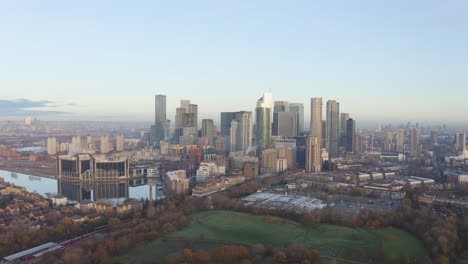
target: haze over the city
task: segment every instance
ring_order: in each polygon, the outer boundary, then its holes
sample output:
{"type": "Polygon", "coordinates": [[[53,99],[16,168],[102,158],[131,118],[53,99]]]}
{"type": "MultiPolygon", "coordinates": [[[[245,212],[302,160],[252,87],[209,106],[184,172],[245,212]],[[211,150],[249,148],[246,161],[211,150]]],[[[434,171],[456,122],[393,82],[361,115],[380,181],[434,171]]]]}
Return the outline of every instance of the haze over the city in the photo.
{"type": "MultiPolygon", "coordinates": [[[[180,99],[189,99],[199,105],[200,118],[218,118],[221,111],[253,110],[256,100],[266,91],[272,92],[274,99],[305,103],[305,110],[310,108],[310,98],[319,96],[340,101],[342,111],[351,112],[359,122],[400,122],[411,121],[466,124],[468,67],[467,1],[423,1],[359,2],[339,1],[316,3],[298,0],[294,5],[286,1],[238,1],[230,3],[222,1],[144,1],[137,4],[123,1],[84,1],[74,2],[52,1],[13,1],[0,4],[0,119],[19,118],[30,115],[52,120],[123,120],[152,121],[155,94],[167,94],[168,119],[172,119],[180,99]]],[[[304,118],[310,118],[307,110],[304,118]]]]}

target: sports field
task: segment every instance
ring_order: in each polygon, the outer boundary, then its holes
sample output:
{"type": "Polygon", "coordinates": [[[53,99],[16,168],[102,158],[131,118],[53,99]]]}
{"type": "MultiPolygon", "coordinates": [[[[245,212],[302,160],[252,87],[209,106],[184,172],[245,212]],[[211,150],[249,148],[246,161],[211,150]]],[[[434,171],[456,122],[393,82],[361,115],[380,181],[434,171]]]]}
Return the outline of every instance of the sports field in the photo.
{"type": "MultiPolygon", "coordinates": [[[[274,217],[266,221],[265,217],[242,213],[226,211],[212,211],[193,214],[190,225],[184,229],[173,233],[163,240],[161,239],[142,245],[118,260],[125,263],[150,263],[158,259],[163,259],[165,255],[175,251],[179,251],[188,246],[195,249],[210,249],[224,243],[229,244],[240,244],[250,246],[259,243],[270,245],[276,248],[288,246],[292,244],[301,244],[309,248],[314,248],[320,250],[322,256],[336,257],[340,260],[347,260],[367,263],[375,257],[381,247],[389,255],[396,259],[402,256],[408,256],[412,260],[424,256],[426,252],[420,241],[407,233],[397,229],[383,229],[379,230],[357,229],[323,224],[308,228],[292,221],[274,217]]],[[[347,261],[337,261],[342,264],[347,261]]]]}

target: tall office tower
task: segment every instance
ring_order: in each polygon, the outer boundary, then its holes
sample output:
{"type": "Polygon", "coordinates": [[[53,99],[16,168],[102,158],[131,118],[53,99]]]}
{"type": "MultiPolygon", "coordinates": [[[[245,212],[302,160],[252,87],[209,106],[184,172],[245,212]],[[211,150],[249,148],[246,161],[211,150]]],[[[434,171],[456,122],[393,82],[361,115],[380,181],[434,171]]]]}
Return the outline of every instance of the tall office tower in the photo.
{"type": "Polygon", "coordinates": [[[410,150],[410,156],[415,157],[420,155],[422,151],[421,147],[422,147],[421,143],[420,142],[420,133],[416,128],[412,128],[410,132],[409,146],[410,150]]]}
{"type": "Polygon", "coordinates": [[[405,130],[403,129],[399,129],[397,130],[396,141],[396,151],[399,152],[404,152],[404,144],[405,130]]]}
{"type": "Polygon", "coordinates": [[[177,108],[176,109],[175,124],[175,128],[181,128],[185,127],[186,122],[187,124],[186,117],[186,109],[181,107],[177,108]]]}
{"type": "MultiPolygon", "coordinates": [[[[116,151],[124,151],[124,147],[125,139],[123,135],[119,135],[117,136],[116,137],[116,151]]],[[[159,145],[159,142],[158,143],[159,145]]]]}
{"type": "Polygon", "coordinates": [[[57,142],[55,137],[48,137],[47,140],[47,151],[48,155],[55,155],[57,151],[57,142]]]}
{"type": "Polygon", "coordinates": [[[456,134],[455,147],[457,151],[465,151],[466,147],[466,137],[465,133],[458,133],[456,134]]]}
{"type": "Polygon", "coordinates": [[[156,95],[155,98],[155,114],[154,133],[155,133],[152,138],[153,140],[153,146],[159,145],[159,141],[164,140],[165,136],[164,132],[164,128],[166,120],[166,96],[164,95],[156,95]]]}
{"type": "Polygon", "coordinates": [[[339,146],[346,149],[347,140],[346,133],[347,132],[346,125],[347,120],[351,118],[350,117],[349,113],[341,113],[340,116],[340,127],[339,142],[339,146]]]}
{"type": "Polygon", "coordinates": [[[198,129],[198,105],[194,104],[189,104],[188,107],[187,114],[189,114],[190,118],[188,119],[190,119],[187,125],[187,127],[194,127],[198,129]]]}
{"type": "Polygon", "coordinates": [[[278,131],[277,135],[280,136],[284,137],[288,137],[292,138],[298,135],[297,127],[298,129],[297,122],[297,116],[298,116],[296,112],[280,112],[275,114],[277,117],[277,127],[278,131]]]}
{"type": "Polygon", "coordinates": [[[317,137],[320,141],[323,137],[322,132],[322,123],[323,125],[322,118],[322,100],[321,96],[316,98],[311,98],[311,109],[310,130],[310,136],[313,137],[317,137]]]}
{"type": "Polygon", "coordinates": [[[290,110],[289,102],[287,101],[275,101],[274,104],[274,113],[283,112],[289,112],[290,110]]]}
{"type": "Polygon", "coordinates": [[[327,137],[327,150],[329,153],[330,158],[334,158],[338,157],[338,150],[339,128],[339,103],[333,100],[329,100],[326,105],[327,137]]]}
{"type": "Polygon", "coordinates": [[[190,100],[180,100],[180,108],[182,108],[186,110],[187,112],[189,107],[190,101],[190,100]]]}
{"type": "Polygon", "coordinates": [[[231,121],[235,118],[235,112],[221,112],[220,125],[220,134],[223,136],[229,136],[230,134],[231,121]]]}
{"type": "Polygon", "coordinates": [[[257,101],[256,114],[256,120],[255,125],[256,123],[255,143],[258,148],[258,153],[262,153],[261,151],[270,147],[271,142],[272,128],[272,124],[271,120],[272,116],[272,99],[271,94],[265,92],[264,96],[257,101]]]}
{"type": "Polygon", "coordinates": [[[322,123],[322,140],[321,144],[322,148],[325,148],[326,147],[327,139],[327,124],[325,120],[323,120],[322,123]]]}
{"type": "Polygon", "coordinates": [[[365,151],[365,138],[364,140],[360,133],[356,133],[354,137],[355,152],[357,153],[361,153],[365,151]]]}
{"type": "Polygon", "coordinates": [[[272,135],[274,136],[278,136],[279,134],[278,129],[279,124],[278,123],[278,114],[282,112],[289,112],[289,102],[285,101],[275,101],[274,104],[273,116],[272,131],[272,135]]]}
{"type": "Polygon", "coordinates": [[[71,152],[77,153],[81,152],[82,147],[81,146],[81,138],[78,136],[74,136],[76,137],[72,137],[72,149],[73,151],[71,152]]]}
{"type": "Polygon", "coordinates": [[[389,130],[385,133],[384,147],[384,151],[390,152],[394,150],[393,143],[393,132],[389,130]]]}
{"type": "Polygon", "coordinates": [[[105,154],[109,152],[110,150],[109,141],[109,137],[107,136],[101,136],[100,147],[100,152],[103,154],[105,154]]]}
{"type": "Polygon", "coordinates": [[[307,138],[306,149],[306,172],[313,173],[319,173],[321,170],[321,149],[320,142],[319,138],[315,137],[309,137],[307,138]]]}
{"type": "Polygon", "coordinates": [[[302,103],[290,103],[289,108],[291,113],[292,112],[296,112],[298,116],[297,115],[298,122],[298,126],[297,131],[298,135],[304,131],[304,104],[302,103]]]}
{"type": "Polygon", "coordinates": [[[232,120],[231,123],[229,141],[229,151],[237,151],[237,139],[238,137],[237,132],[238,128],[238,124],[236,120],[232,120]]]}
{"type": "Polygon", "coordinates": [[[248,149],[252,144],[253,125],[252,124],[252,112],[248,111],[240,111],[238,112],[221,112],[221,135],[227,137],[228,148],[232,151],[243,151],[248,149]],[[232,121],[237,122],[236,127],[237,129],[234,135],[231,135],[231,127],[232,121]],[[231,136],[235,136],[234,141],[236,144],[234,149],[230,149],[230,144],[231,140],[229,139],[231,136]]]}
{"type": "Polygon", "coordinates": [[[212,119],[203,119],[202,121],[202,125],[201,136],[206,138],[208,139],[208,143],[211,145],[213,144],[214,132],[214,123],[212,119]]]}
{"type": "Polygon", "coordinates": [[[348,119],[346,122],[346,146],[346,151],[349,152],[355,152],[356,148],[356,143],[355,138],[356,132],[355,120],[351,119],[348,119]]]}
{"type": "Polygon", "coordinates": [[[347,129],[346,128],[347,120],[351,118],[350,117],[349,113],[340,113],[340,136],[346,136],[347,129]]]}
{"type": "Polygon", "coordinates": [[[236,144],[236,149],[244,151],[251,147],[252,143],[252,137],[253,129],[252,122],[253,124],[252,117],[252,112],[248,111],[241,111],[235,113],[235,119],[237,122],[237,130],[236,137],[237,135],[236,144]]]}
{"type": "Polygon", "coordinates": [[[432,146],[437,146],[438,144],[438,132],[436,131],[431,131],[430,135],[431,143],[432,146]]]}

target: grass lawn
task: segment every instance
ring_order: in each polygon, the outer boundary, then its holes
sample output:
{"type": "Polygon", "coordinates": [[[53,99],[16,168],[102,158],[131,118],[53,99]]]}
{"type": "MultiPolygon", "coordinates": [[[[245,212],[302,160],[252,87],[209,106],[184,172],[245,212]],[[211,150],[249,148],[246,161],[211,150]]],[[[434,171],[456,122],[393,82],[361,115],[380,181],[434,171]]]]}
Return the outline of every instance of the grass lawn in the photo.
{"type": "MultiPolygon", "coordinates": [[[[204,249],[208,250],[223,244],[239,244],[250,246],[259,243],[272,246],[276,248],[288,246],[292,244],[301,244],[309,248],[314,248],[320,250],[322,256],[331,256],[348,260],[366,262],[375,257],[380,248],[396,259],[403,256],[407,256],[413,259],[425,256],[426,252],[420,241],[406,232],[396,229],[382,229],[378,230],[364,229],[355,229],[346,227],[323,224],[308,228],[289,220],[274,217],[267,219],[262,216],[257,216],[250,214],[226,211],[211,211],[193,214],[190,225],[182,230],[174,232],[164,239],[159,239],[149,243],[139,246],[128,254],[117,259],[123,263],[150,263],[161,262],[167,255],[176,251],[181,251],[187,247],[194,249],[204,249]]],[[[342,264],[347,261],[337,261],[342,264]]],[[[326,259],[322,263],[329,263],[326,259]]]]}

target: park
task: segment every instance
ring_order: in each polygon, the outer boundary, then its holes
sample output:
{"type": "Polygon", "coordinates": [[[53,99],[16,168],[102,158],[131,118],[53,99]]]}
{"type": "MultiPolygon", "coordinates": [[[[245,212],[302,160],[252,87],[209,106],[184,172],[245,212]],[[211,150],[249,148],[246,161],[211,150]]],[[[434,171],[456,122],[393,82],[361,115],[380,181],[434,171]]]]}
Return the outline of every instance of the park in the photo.
{"type": "Polygon", "coordinates": [[[296,222],[282,218],[227,211],[208,211],[193,214],[189,225],[185,228],[153,241],[138,246],[127,254],[116,259],[122,263],[146,263],[163,262],[165,256],[175,252],[181,252],[185,247],[194,250],[209,250],[222,245],[242,245],[250,247],[256,244],[268,245],[276,249],[285,248],[291,245],[297,244],[320,251],[323,263],[328,263],[329,259],[335,258],[338,263],[376,263],[375,258],[382,250],[389,258],[398,260],[405,256],[413,263],[427,254],[421,242],[416,238],[402,230],[391,228],[375,229],[351,228],[333,225],[321,224],[306,227],[296,222]]]}

